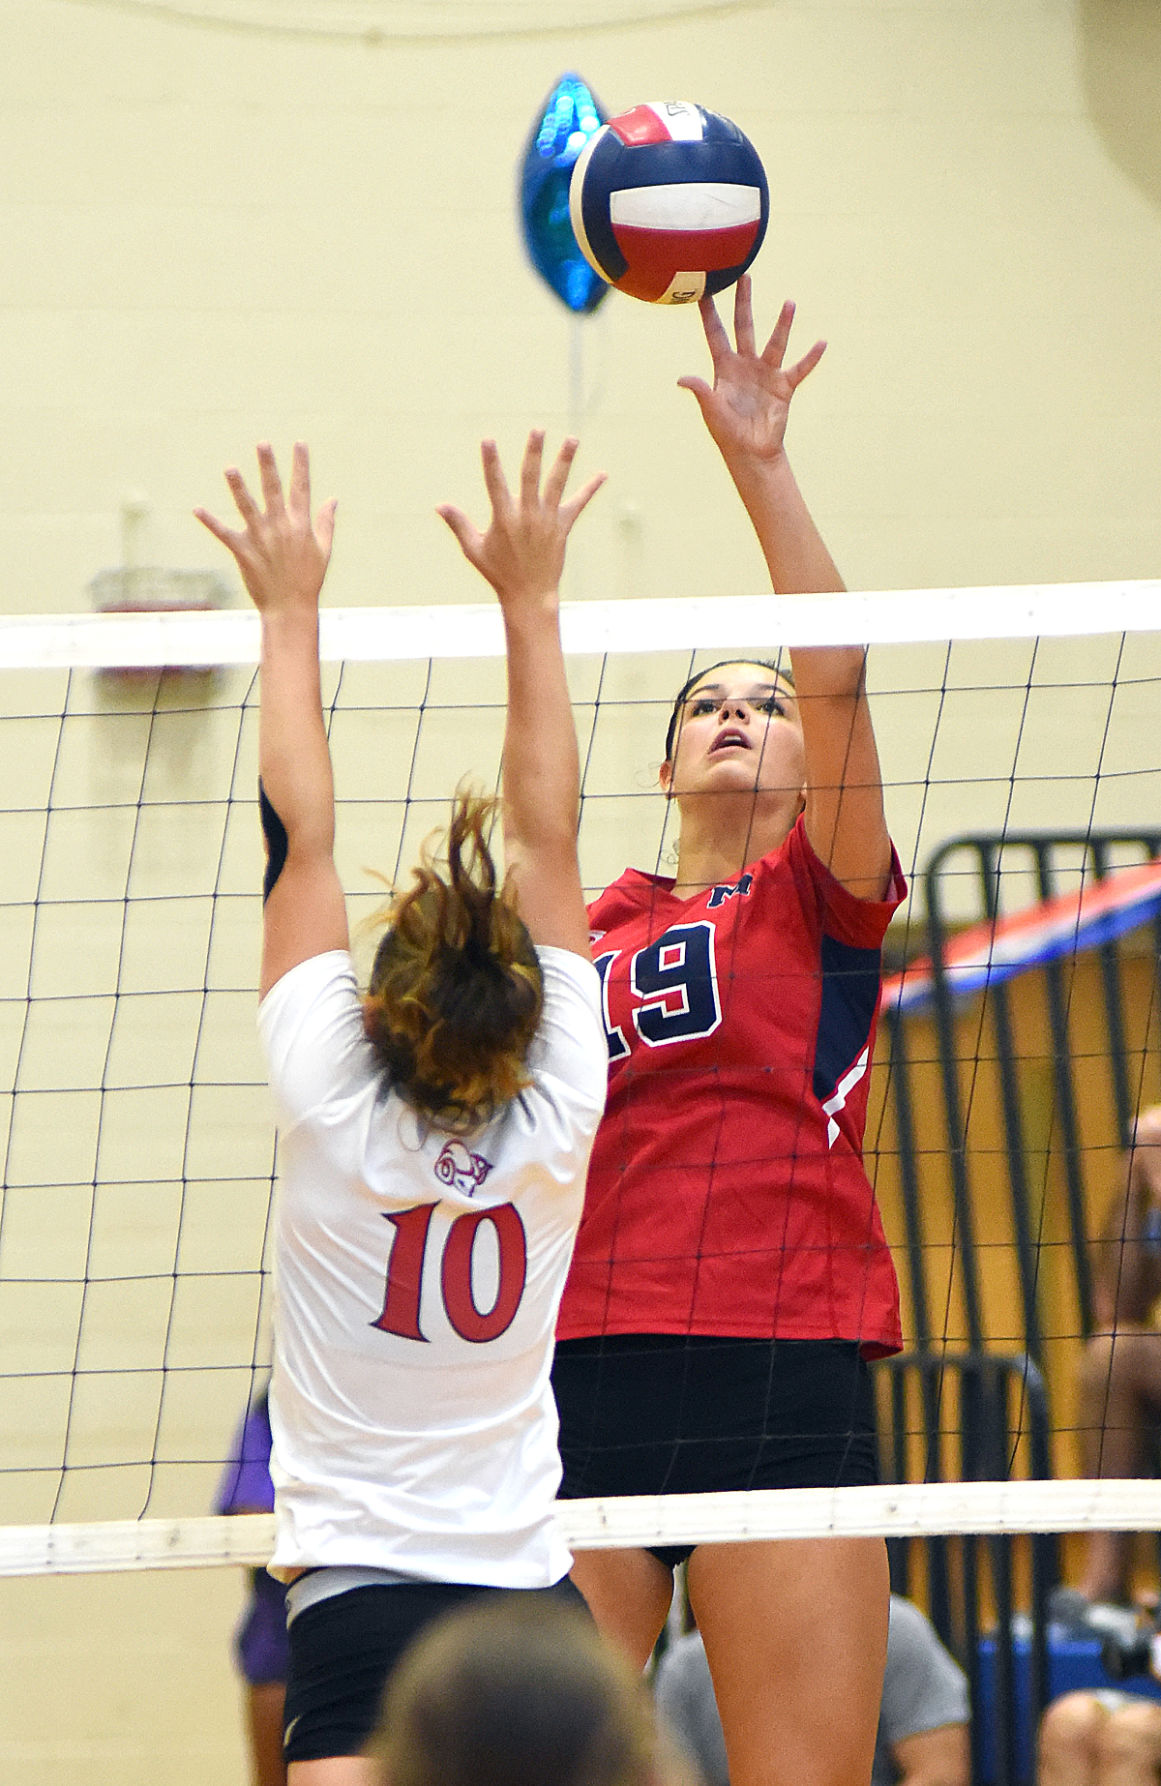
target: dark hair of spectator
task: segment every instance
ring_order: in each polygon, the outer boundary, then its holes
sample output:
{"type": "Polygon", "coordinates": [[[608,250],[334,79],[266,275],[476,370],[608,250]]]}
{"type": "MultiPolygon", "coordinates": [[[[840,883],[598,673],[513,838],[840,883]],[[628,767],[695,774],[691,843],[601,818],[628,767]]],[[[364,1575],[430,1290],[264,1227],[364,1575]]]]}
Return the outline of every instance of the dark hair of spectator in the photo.
{"type": "Polygon", "coordinates": [[[602,1640],[585,1611],[512,1594],[493,1600],[477,1600],[441,1619],[419,1638],[391,1677],[370,1754],[378,1761],[384,1786],[652,1786],[656,1779],[654,1727],[646,1691],[638,1675],[602,1640]]]}

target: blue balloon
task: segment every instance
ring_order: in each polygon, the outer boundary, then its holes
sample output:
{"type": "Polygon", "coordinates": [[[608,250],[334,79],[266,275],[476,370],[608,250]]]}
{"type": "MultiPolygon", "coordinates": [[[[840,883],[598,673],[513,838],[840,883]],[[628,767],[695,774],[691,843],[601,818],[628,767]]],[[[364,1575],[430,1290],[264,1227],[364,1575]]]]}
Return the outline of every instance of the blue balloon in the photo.
{"type": "Polygon", "coordinates": [[[555,83],[531,129],[520,170],[520,213],[525,244],[533,266],[562,302],[574,313],[592,313],[610,289],[585,260],[572,229],[569,211],[569,187],[573,166],[591,136],[597,131],[606,118],[587,85],[576,74],[566,73],[555,83]]]}

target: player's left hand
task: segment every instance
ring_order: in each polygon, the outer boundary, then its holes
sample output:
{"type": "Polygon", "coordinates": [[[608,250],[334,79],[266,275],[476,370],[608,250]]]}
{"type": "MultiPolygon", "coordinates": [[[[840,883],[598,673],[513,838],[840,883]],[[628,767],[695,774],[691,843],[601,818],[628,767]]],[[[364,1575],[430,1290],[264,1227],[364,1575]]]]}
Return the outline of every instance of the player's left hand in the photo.
{"type": "Polygon", "coordinates": [[[289,490],[284,494],[272,447],[263,441],[256,449],[264,508],[258,505],[237,468],[226,469],[225,477],[244,526],[235,531],[202,508],[194,509],[195,516],[233,554],[246,588],[259,612],[288,611],[299,607],[315,611],[331,554],[336,501],[326,502],[312,524],[309,455],[305,443],[295,443],[289,490]]]}
{"type": "Polygon", "coordinates": [[[782,454],[790,402],[795,390],[819,362],[827,344],[818,340],[799,361],[784,365],[795,309],[791,300],[784,303],[773,332],[761,352],[756,348],[750,278],[745,274],[735,283],[733,347],[712,298],[704,298],[699,307],[713,368],[713,385],[697,375],[679,378],[678,385],[691,391],[697,400],[710,433],[727,461],[744,456],[766,461],[782,454]]]}

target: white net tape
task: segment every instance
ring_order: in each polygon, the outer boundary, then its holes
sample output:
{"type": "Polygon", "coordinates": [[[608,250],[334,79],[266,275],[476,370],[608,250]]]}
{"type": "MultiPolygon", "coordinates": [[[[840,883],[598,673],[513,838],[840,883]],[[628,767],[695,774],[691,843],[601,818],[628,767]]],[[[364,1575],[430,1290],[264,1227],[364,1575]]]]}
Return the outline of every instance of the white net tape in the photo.
{"type": "MultiPolygon", "coordinates": [[[[665,649],[751,649],[761,639],[785,645],[861,643],[872,645],[1156,631],[1161,623],[1161,580],[852,593],[831,595],[642,599],[577,603],[564,608],[562,631],[566,654],[656,652],[663,641],[665,649]]],[[[241,611],[0,617],[0,669],[219,666],[255,664],[258,653],[258,615],[241,611]]],[[[323,610],[320,648],[324,661],[379,661],[503,656],[501,621],[495,604],[323,610]]]]}
{"type": "MultiPolygon", "coordinates": [[[[558,1522],[564,1538],[574,1550],[837,1537],[917,1537],[950,1534],[989,1535],[1161,1529],[1161,1482],[1071,1479],[898,1484],[836,1489],[792,1489],[580,1500],[559,1503],[558,1522]]],[[[97,1573],[132,1568],[153,1569],[265,1564],[273,1548],[274,1524],[272,1515],[233,1516],[0,1527],[0,1575],[97,1573]]]]}

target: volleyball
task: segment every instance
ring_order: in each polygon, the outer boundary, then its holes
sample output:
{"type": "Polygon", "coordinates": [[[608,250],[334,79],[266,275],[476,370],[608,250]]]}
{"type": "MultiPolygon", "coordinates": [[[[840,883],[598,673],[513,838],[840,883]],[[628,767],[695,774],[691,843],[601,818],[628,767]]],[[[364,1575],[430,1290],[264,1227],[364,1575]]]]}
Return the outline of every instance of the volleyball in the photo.
{"type": "Polygon", "coordinates": [[[691,102],[652,102],[637,106],[610,120],[591,136],[575,164],[570,183],[570,216],[578,244],[593,269],[615,289],[650,303],[685,304],[717,293],[736,281],[752,262],[761,246],[768,220],[768,188],[761,161],[749,138],[728,118],[691,102]]]}

